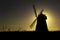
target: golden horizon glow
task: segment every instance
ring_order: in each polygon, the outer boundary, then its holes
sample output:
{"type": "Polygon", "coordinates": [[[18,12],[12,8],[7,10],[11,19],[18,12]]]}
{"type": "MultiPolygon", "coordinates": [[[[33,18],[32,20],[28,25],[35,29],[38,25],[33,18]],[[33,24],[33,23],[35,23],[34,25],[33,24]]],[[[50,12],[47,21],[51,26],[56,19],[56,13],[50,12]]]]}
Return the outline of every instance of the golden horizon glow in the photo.
{"type": "MultiPolygon", "coordinates": [[[[49,32],[50,31],[57,31],[58,30],[54,22],[55,22],[54,17],[49,13],[54,13],[52,12],[51,12],[47,11],[49,12],[45,11],[42,13],[45,14],[47,16],[47,20],[46,20],[49,32]]],[[[35,30],[36,26],[36,22],[35,25],[34,25],[32,30],[35,30]]],[[[34,20],[36,18],[32,16],[33,18],[32,19],[34,20]]]]}
{"type": "MultiPolygon", "coordinates": [[[[47,11],[49,12],[45,11],[44,11],[44,13],[47,17],[47,20],[46,20],[49,32],[50,31],[58,31],[59,30],[57,26],[56,21],[54,18],[54,16],[50,13],[54,13],[52,12],[47,11]]],[[[59,26],[59,25],[58,24],[58,26],[59,26]]]]}

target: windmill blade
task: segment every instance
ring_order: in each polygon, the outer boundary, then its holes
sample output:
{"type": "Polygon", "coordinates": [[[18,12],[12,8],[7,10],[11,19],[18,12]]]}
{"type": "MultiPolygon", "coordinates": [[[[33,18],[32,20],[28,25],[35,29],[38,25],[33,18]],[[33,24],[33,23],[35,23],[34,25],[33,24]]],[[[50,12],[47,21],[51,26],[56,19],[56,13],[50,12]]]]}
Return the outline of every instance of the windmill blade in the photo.
{"type": "Polygon", "coordinates": [[[43,8],[40,12],[41,15],[44,10],[43,8]]]}
{"type": "Polygon", "coordinates": [[[35,5],[33,5],[33,9],[36,17],[37,19],[37,13],[35,7],[35,5]]]}
{"type": "Polygon", "coordinates": [[[32,28],[37,19],[36,18],[30,26],[32,28]]]}

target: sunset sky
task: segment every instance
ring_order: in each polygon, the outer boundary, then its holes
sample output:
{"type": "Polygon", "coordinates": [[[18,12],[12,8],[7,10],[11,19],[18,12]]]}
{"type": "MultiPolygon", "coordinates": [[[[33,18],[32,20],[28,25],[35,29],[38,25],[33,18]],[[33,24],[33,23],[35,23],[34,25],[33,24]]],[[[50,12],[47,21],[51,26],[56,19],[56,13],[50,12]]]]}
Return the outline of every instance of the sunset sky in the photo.
{"type": "Polygon", "coordinates": [[[20,30],[24,31],[28,30],[27,31],[31,30],[35,30],[36,25],[35,27],[36,22],[34,25],[32,29],[30,29],[30,26],[31,24],[34,20],[36,18],[34,12],[32,5],[35,4],[37,13],[38,15],[42,9],[44,9],[44,13],[47,17],[48,19],[47,20],[48,30],[51,31],[60,31],[60,0],[13,0],[15,1],[11,0],[1,0],[3,1],[0,0],[0,31],[2,31],[4,26],[4,30],[8,30],[10,27],[10,30],[15,31],[13,30],[17,30],[22,31],[20,30]]]}

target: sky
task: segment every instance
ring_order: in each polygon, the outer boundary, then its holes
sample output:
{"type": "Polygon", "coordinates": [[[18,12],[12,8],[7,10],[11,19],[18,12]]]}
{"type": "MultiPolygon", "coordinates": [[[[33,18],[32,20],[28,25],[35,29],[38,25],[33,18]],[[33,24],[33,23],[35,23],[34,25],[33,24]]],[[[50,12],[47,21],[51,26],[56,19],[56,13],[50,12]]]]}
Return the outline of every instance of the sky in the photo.
{"type": "Polygon", "coordinates": [[[49,32],[50,31],[60,31],[60,0],[0,0],[0,31],[6,31],[4,30],[8,31],[9,28],[11,31],[17,31],[15,30],[24,31],[32,31],[30,30],[34,31],[36,26],[36,22],[31,30],[30,26],[31,24],[34,20],[36,18],[34,12],[32,5],[35,4],[37,13],[38,15],[42,9],[44,9],[44,13],[47,17],[47,23],[49,32]]]}

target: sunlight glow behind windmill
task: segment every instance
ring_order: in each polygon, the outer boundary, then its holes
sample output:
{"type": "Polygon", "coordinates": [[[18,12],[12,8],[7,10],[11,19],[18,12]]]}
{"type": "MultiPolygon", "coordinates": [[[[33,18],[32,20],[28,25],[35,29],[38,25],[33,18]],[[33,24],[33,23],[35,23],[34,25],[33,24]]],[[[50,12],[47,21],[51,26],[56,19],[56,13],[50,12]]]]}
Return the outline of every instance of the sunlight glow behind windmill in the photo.
{"type": "MultiPolygon", "coordinates": [[[[48,30],[50,30],[51,29],[51,25],[50,25],[52,20],[53,21],[51,15],[49,13],[52,13],[48,11],[46,9],[44,9],[45,11],[42,13],[45,14],[47,16],[47,20],[46,21],[48,26],[48,30]]],[[[35,29],[36,28],[36,23],[37,23],[36,18],[35,19],[34,22],[30,26],[34,27],[32,29],[35,29]]],[[[34,9],[35,8],[34,5],[33,6],[34,7],[33,9],[35,10],[34,12],[35,13],[35,17],[36,17],[36,14],[37,14],[37,17],[39,15],[40,12],[36,12],[36,9],[34,9]],[[38,13],[38,14],[37,13],[38,13]]],[[[41,11],[41,10],[38,10],[41,11]]],[[[52,29],[53,29],[53,28],[52,29]]]]}
{"type": "Polygon", "coordinates": [[[47,19],[46,16],[42,13],[44,11],[44,9],[42,9],[38,16],[35,8],[35,5],[33,5],[33,9],[35,14],[36,19],[32,22],[32,24],[30,25],[31,29],[33,25],[34,25],[37,19],[37,23],[41,24],[40,26],[38,24],[36,28],[37,28],[36,31],[40,31],[40,32],[44,30],[46,32],[49,30],[47,29],[47,25],[46,25],[45,19],[47,19]],[[38,18],[40,21],[38,21],[38,18]],[[39,18],[40,15],[40,18],[39,18]],[[42,24],[43,23],[43,25],[42,24]],[[43,25],[45,25],[43,26],[43,25]],[[39,28],[41,28],[39,29],[39,28]],[[41,29],[43,29],[41,30],[41,29]],[[44,21],[43,20],[44,20],[44,21]],[[45,27],[45,28],[44,28],[45,27]]]}

